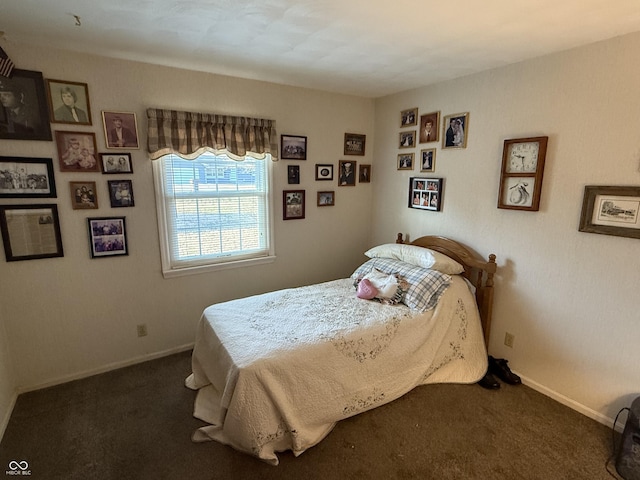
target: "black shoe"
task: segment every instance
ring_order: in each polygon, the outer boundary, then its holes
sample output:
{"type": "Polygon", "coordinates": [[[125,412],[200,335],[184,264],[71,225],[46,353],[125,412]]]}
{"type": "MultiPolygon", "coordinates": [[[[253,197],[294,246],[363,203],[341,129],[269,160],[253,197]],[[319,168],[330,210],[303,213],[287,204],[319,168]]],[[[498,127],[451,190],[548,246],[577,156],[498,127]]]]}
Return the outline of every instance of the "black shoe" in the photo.
{"type": "Polygon", "coordinates": [[[486,389],[497,389],[501,388],[499,383],[491,373],[487,372],[483,378],[477,382],[480,386],[486,389]]]}
{"type": "Polygon", "coordinates": [[[491,356],[488,357],[489,363],[489,372],[495,375],[499,378],[506,383],[513,385],[521,384],[521,380],[519,376],[513,373],[508,366],[508,361],[505,359],[496,359],[491,356]]]}

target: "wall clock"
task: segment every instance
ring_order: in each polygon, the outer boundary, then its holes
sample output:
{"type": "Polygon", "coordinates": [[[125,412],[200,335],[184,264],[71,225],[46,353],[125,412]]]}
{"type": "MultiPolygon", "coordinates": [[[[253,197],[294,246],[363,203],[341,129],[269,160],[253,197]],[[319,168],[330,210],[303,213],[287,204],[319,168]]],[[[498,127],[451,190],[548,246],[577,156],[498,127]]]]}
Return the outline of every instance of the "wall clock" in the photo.
{"type": "Polygon", "coordinates": [[[498,208],[531,211],[538,211],[542,184],[548,137],[536,137],[504,140],[504,144],[498,203],[498,208]]]}

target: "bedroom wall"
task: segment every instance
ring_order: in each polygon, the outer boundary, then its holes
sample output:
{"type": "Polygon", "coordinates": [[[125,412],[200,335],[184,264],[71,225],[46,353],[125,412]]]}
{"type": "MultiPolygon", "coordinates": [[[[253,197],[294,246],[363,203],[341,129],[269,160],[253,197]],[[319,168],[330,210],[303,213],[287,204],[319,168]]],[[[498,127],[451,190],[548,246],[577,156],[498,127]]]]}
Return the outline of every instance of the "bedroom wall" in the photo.
{"type": "MultiPolygon", "coordinates": [[[[373,223],[373,244],[388,241],[390,231],[407,233],[413,239],[425,234],[444,235],[465,242],[484,256],[494,252],[498,258],[495,304],[489,353],[507,360],[528,384],[610,426],[617,412],[640,393],[640,369],[638,287],[640,264],[640,240],[578,232],[584,185],[640,185],[640,65],[636,60],[640,45],[640,34],[634,34],[376,100],[375,153],[377,176],[374,216],[385,220],[373,223]],[[435,176],[445,178],[443,211],[438,213],[407,208],[409,177],[420,172],[396,171],[400,111],[418,106],[420,115],[439,110],[442,116],[469,111],[468,148],[442,150],[438,144],[435,176]],[[497,195],[504,139],[549,135],[549,144],[539,213],[497,209],[497,195]],[[504,345],[505,331],[515,335],[513,349],[504,345]]],[[[414,149],[429,148],[435,144],[423,144],[414,149]]]]}
{"type": "Polygon", "coordinates": [[[0,303],[0,439],[2,437],[9,420],[11,410],[16,399],[15,386],[15,382],[13,376],[12,361],[9,354],[6,332],[4,326],[4,320],[2,312],[2,306],[0,303]]]}

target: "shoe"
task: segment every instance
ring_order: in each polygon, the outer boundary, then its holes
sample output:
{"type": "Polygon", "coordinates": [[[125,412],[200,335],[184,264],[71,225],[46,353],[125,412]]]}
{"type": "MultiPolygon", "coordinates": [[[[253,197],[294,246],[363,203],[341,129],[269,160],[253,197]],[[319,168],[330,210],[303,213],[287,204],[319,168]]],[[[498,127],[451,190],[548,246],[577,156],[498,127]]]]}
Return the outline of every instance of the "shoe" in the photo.
{"type": "Polygon", "coordinates": [[[480,386],[486,389],[498,389],[500,388],[500,384],[491,373],[487,372],[483,378],[477,382],[480,386]]]}
{"type": "Polygon", "coordinates": [[[508,361],[505,359],[496,359],[491,356],[488,357],[489,363],[489,372],[495,375],[504,382],[508,384],[515,385],[521,384],[521,378],[517,375],[512,372],[508,366],[508,361]]]}

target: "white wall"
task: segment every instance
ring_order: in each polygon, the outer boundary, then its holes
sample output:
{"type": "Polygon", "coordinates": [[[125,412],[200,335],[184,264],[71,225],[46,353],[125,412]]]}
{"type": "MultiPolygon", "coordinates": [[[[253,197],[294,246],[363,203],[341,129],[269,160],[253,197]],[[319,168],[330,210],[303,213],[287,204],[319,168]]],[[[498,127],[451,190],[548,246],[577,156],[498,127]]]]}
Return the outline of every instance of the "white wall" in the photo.
{"type": "MultiPolygon", "coordinates": [[[[373,223],[373,243],[385,242],[394,231],[408,233],[412,239],[428,234],[442,235],[461,240],[485,256],[495,252],[499,264],[492,332],[489,353],[510,360],[510,365],[531,385],[606,424],[640,392],[640,322],[638,295],[640,264],[640,240],[578,232],[584,185],[640,185],[640,64],[636,61],[640,45],[640,33],[612,40],[376,100],[375,152],[377,175],[374,217],[386,220],[373,223]],[[466,150],[437,149],[435,176],[445,177],[444,208],[440,213],[407,209],[409,177],[420,172],[396,171],[400,110],[418,107],[420,115],[439,110],[443,116],[469,111],[468,142],[466,150]],[[504,139],[549,135],[548,151],[539,213],[497,209],[497,196],[504,139]],[[516,335],[513,349],[503,345],[505,331],[516,335]]],[[[417,156],[420,150],[435,144],[422,144],[415,149],[417,156]]]]}
{"type": "Polygon", "coordinates": [[[2,312],[2,307],[0,304],[0,437],[1,439],[9,420],[11,411],[16,400],[15,383],[13,375],[13,363],[10,357],[9,353],[2,312]]]}

